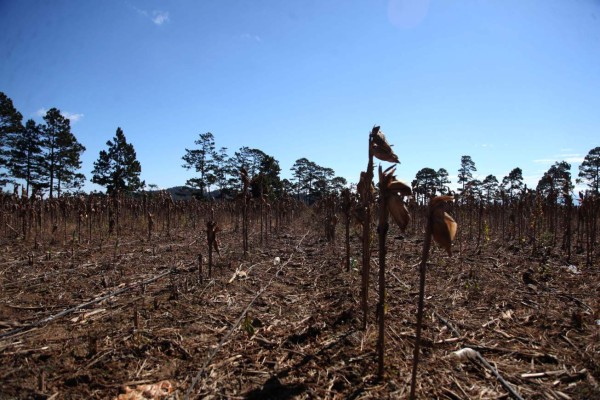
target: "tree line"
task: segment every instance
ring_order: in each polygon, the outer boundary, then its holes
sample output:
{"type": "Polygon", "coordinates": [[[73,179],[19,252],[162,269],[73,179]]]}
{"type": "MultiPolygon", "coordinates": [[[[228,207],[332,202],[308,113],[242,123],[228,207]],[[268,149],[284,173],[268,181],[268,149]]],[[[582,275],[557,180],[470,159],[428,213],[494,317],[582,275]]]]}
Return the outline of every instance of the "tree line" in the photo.
{"type": "Polygon", "coordinates": [[[183,167],[196,172],[197,176],[186,181],[186,185],[198,190],[201,197],[210,196],[211,188],[215,187],[220,195],[226,197],[232,197],[241,191],[240,168],[244,168],[251,180],[250,191],[254,197],[264,196],[273,197],[280,197],[284,194],[294,194],[300,199],[312,202],[323,196],[333,193],[338,193],[346,187],[347,182],[344,178],[335,176],[334,170],[330,168],[321,166],[305,158],[297,159],[291,169],[293,176],[292,181],[280,178],[281,168],[278,160],[261,150],[244,146],[229,156],[225,147],[217,149],[214,136],[210,131],[199,135],[194,143],[197,147],[190,149],[186,148],[182,158],[184,162],[183,167]]]}
{"type": "MultiPolygon", "coordinates": [[[[50,108],[43,117],[44,123],[40,124],[29,118],[24,125],[22,114],[16,110],[11,99],[0,91],[0,187],[12,182],[22,181],[24,193],[48,193],[50,198],[67,192],[80,190],[87,179],[81,172],[81,155],[86,149],[72,133],[70,121],[56,108],[50,108]]],[[[214,136],[210,131],[199,135],[194,147],[185,149],[183,168],[197,172],[196,176],[186,181],[186,185],[197,190],[198,196],[203,198],[211,195],[214,188],[221,197],[234,197],[241,189],[240,168],[244,168],[251,178],[251,192],[254,197],[264,196],[279,197],[285,193],[310,202],[333,193],[340,193],[348,184],[345,178],[336,176],[333,169],[321,166],[305,158],[297,159],[290,169],[292,174],[291,180],[280,178],[281,168],[276,158],[258,149],[243,146],[230,157],[225,146],[217,149],[214,136]]],[[[117,128],[114,138],[106,143],[107,149],[101,151],[92,171],[91,182],[104,186],[109,194],[116,192],[133,193],[145,188],[145,182],[140,180],[141,168],[133,145],[128,143],[122,128],[117,128]]],[[[499,181],[495,175],[488,175],[482,180],[472,178],[477,169],[471,157],[465,154],[461,159],[458,175],[458,194],[490,202],[507,201],[530,189],[524,184],[522,170],[517,167],[499,181]]],[[[419,203],[437,194],[445,195],[451,192],[449,174],[446,169],[425,167],[418,171],[412,183],[413,193],[419,203]]],[[[573,189],[570,163],[561,161],[551,166],[539,181],[536,189],[546,197],[557,198],[567,196],[573,189]]],[[[592,193],[598,194],[600,187],[600,146],[589,151],[579,168],[577,183],[586,183],[592,193]]]]}
{"type": "Polygon", "coordinates": [[[79,143],[71,131],[70,121],[62,115],[58,109],[52,108],[45,113],[43,124],[38,124],[30,118],[23,126],[22,115],[14,107],[11,99],[7,97],[4,93],[0,92],[0,185],[5,185],[18,179],[25,181],[25,192],[47,190],[51,198],[55,194],[60,197],[61,191],[80,188],[85,180],[85,176],[79,172],[81,165],[80,155],[85,151],[85,147],[79,143]]]}
{"type": "MultiPolygon", "coordinates": [[[[483,180],[473,179],[473,172],[477,171],[475,163],[470,156],[464,154],[461,158],[460,168],[458,170],[458,186],[457,191],[460,198],[473,198],[488,203],[505,203],[532,189],[528,188],[524,183],[523,172],[521,168],[517,167],[513,169],[499,181],[495,175],[487,175],[483,180]]],[[[566,196],[570,196],[574,188],[571,173],[571,164],[565,161],[556,161],[543,175],[538,182],[535,190],[546,198],[558,201],[566,196]]],[[[423,202],[436,194],[443,195],[451,193],[447,169],[441,168],[437,170],[426,166],[417,172],[415,178],[412,182],[413,194],[418,202],[423,202]]],[[[579,172],[576,183],[587,184],[591,193],[599,195],[600,173],[600,146],[589,151],[579,167],[579,172]]]]}
{"type": "MultiPolygon", "coordinates": [[[[38,124],[32,118],[23,123],[23,116],[14,106],[12,100],[4,93],[0,92],[0,187],[10,183],[23,182],[23,190],[26,195],[48,193],[50,198],[60,197],[61,193],[81,190],[87,178],[81,172],[81,156],[86,149],[77,139],[71,130],[71,122],[56,108],[50,108],[43,117],[44,123],[38,124]]],[[[227,148],[222,147],[217,150],[214,136],[210,131],[199,135],[194,148],[185,149],[183,168],[197,172],[195,177],[187,180],[186,185],[197,190],[198,198],[210,196],[212,187],[223,197],[234,197],[241,189],[240,168],[244,168],[251,178],[251,192],[253,196],[279,197],[286,193],[295,195],[308,201],[313,201],[324,195],[340,191],[348,184],[344,178],[336,177],[333,169],[321,166],[304,158],[297,160],[292,168],[294,181],[280,178],[281,168],[276,158],[258,149],[243,146],[230,157],[227,153],[227,148]]],[[[128,142],[122,129],[117,128],[114,138],[106,142],[107,150],[101,150],[93,169],[90,181],[106,188],[107,193],[133,193],[146,188],[146,183],[140,179],[142,168],[132,144],[128,142]]],[[[149,184],[149,189],[156,188],[156,185],[149,184]]]]}

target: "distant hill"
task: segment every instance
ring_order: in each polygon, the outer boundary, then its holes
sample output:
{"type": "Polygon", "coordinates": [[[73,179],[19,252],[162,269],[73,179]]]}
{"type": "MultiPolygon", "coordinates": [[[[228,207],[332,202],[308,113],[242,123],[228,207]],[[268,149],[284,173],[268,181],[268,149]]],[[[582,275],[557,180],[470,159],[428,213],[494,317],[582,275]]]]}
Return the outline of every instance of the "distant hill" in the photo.
{"type": "Polygon", "coordinates": [[[172,196],[173,200],[187,200],[192,199],[196,195],[200,193],[200,190],[185,186],[176,186],[170,188],[164,189],[172,196]]]}

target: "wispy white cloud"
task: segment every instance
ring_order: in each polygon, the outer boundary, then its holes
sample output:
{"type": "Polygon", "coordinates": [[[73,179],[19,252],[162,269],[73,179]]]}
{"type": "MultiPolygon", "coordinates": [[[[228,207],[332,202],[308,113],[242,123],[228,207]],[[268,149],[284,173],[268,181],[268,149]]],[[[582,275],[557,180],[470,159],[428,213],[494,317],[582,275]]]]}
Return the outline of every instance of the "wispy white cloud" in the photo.
{"type": "Polygon", "coordinates": [[[79,121],[80,119],[84,117],[84,114],[82,113],[78,113],[62,112],[61,114],[66,118],[67,118],[72,122],[70,123],[75,123],[79,121]]]}
{"type": "Polygon", "coordinates": [[[534,163],[543,164],[553,164],[556,162],[565,161],[572,164],[575,163],[580,163],[584,161],[584,156],[578,153],[562,153],[549,158],[537,159],[533,160],[534,163]]]}
{"type": "Polygon", "coordinates": [[[565,161],[566,161],[570,163],[581,163],[583,162],[585,157],[583,156],[574,156],[570,157],[567,157],[562,160],[565,161]]]}
{"type": "Polygon", "coordinates": [[[141,9],[131,4],[127,5],[140,15],[146,18],[155,24],[155,25],[160,26],[165,23],[170,21],[169,12],[160,10],[154,10],[151,12],[141,9]]]}
{"type": "MultiPolygon", "coordinates": [[[[70,120],[71,123],[75,123],[82,119],[85,115],[82,113],[73,113],[66,111],[61,111],[61,115],[66,118],[70,120]]],[[[48,110],[44,108],[39,108],[34,114],[35,116],[40,117],[44,117],[46,114],[48,110]]]]}
{"type": "Polygon", "coordinates": [[[163,23],[169,22],[169,12],[154,10],[152,14],[152,22],[157,25],[159,26],[165,24],[163,23]]]}

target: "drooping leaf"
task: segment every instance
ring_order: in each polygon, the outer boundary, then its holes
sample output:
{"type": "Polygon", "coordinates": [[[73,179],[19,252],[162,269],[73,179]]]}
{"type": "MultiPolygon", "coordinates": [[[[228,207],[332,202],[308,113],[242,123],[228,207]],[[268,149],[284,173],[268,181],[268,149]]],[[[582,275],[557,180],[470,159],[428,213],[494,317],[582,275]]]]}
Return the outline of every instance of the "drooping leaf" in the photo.
{"type": "Polygon", "coordinates": [[[454,199],[453,196],[438,196],[431,200],[430,206],[430,210],[432,221],[432,234],[435,241],[437,243],[446,250],[449,256],[452,256],[452,242],[455,237],[457,229],[457,224],[453,218],[448,214],[444,210],[445,203],[454,199]]]}
{"type": "Polygon", "coordinates": [[[397,194],[390,194],[386,200],[388,210],[392,216],[393,219],[396,223],[403,233],[410,222],[411,218],[407,208],[401,196],[397,194]]]}

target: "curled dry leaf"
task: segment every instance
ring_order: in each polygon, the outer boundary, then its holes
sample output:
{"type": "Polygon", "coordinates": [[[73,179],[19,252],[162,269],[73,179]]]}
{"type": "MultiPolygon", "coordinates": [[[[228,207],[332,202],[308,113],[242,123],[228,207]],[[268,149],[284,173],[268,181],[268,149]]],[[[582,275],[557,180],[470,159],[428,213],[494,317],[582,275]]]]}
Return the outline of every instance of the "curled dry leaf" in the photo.
{"type": "Polygon", "coordinates": [[[386,207],[403,233],[410,221],[410,215],[403,200],[403,196],[408,196],[412,194],[412,191],[410,187],[399,181],[397,181],[394,175],[395,169],[394,167],[390,167],[383,172],[380,166],[379,170],[380,180],[383,186],[382,191],[382,195],[386,197],[386,207]]]}
{"type": "Polygon", "coordinates": [[[394,191],[399,193],[404,196],[410,196],[412,195],[412,191],[411,187],[400,181],[394,180],[388,186],[388,190],[394,191]]]}
{"type": "Polygon", "coordinates": [[[446,202],[454,199],[453,196],[439,196],[432,199],[430,203],[430,210],[432,222],[432,232],[434,240],[443,248],[447,251],[448,255],[452,257],[452,251],[451,247],[457,231],[457,224],[453,218],[443,210],[446,202]]]}
{"type": "Polygon", "coordinates": [[[391,147],[387,141],[384,134],[379,130],[379,127],[376,127],[371,134],[372,136],[371,146],[374,156],[382,161],[386,161],[394,163],[399,163],[399,160],[397,156],[393,151],[391,147]]]}
{"type": "Polygon", "coordinates": [[[391,194],[387,199],[387,207],[393,219],[396,223],[402,232],[404,232],[409,223],[411,218],[407,208],[401,196],[397,194],[391,194]]]}

